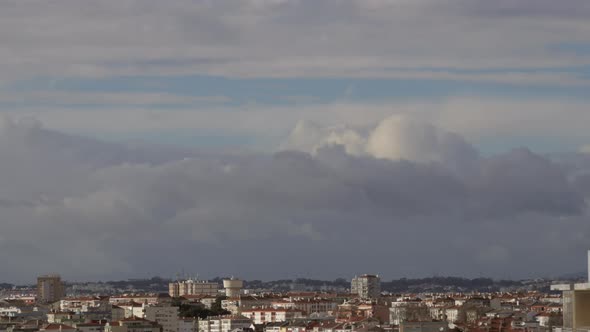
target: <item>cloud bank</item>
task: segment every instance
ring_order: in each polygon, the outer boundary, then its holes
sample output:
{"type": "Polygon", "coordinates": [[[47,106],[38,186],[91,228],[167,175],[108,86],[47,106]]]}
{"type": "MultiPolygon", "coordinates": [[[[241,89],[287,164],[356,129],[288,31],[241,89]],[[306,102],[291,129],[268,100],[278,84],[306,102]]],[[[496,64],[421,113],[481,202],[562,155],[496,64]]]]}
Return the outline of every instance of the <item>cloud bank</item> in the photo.
{"type": "Polygon", "coordinates": [[[90,279],[146,276],[156,274],[169,277],[182,268],[205,276],[236,275],[245,278],[313,277],[331,278],[375,271],[387,278],[436,274],[505,277],[552,275],[578,270],[579,262],[561,257],[582,257],[590,239],[586,201],[590,192],[590,159],[584,152],[553,159],[522,148],[485,158],[462,137],[429,124],[394,116],[363,128],[344,126],[324,127],[310,123],[299,123],[281,151],[271,154],[220,154],[151,146],[133,146],[103,142],[46,129],[36,120],[4,120],[0,129],[0,261],[7,281],[30,281],[38,273],[59,272],[67,279],[90,279]]]}
{"type": "Polygon", "coordinates": [[[0,40],[6,47],[0,54],[0,65],[5,80],[39,76],[76,77],[91,77],[147,75],[180,75],[195,74],[234,77],[389,77],[405,79],[441,79],[532,84],[585,85],[588,81],[574,72],[558,70],[563,67],[589,65],[588,56],[559,45],[583,45],[588,42],[590,10],[583,0],[569,0],[566,4],[557,6],[550,1],[476,1],[458,0],[441,2],[436,0],[354,1],[327,0],[319,4],[315,1],[225,1],[177,1],[173,4],[152,0],[116,0],[90,4],[67,0],[54,5],[41,1],[7,1],[0,5],[0,40]]]}

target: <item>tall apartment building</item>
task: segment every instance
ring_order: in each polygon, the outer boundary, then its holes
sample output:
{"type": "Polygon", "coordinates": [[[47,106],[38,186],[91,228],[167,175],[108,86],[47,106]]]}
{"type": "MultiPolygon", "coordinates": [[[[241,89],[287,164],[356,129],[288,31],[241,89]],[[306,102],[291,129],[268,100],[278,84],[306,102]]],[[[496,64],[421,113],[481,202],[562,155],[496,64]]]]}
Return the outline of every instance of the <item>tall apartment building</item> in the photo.
{"type": "Polygon", "coordinates": [[[155,322],[162,326],[162,332],[178,332],[179,324],[179,308],[174,306],[149,306],[145,308],[145,318],[150,321],[155,322]]]}
{"type": "Polygon", "coordinates": [[[169,283],[169,295],[172,297],[177,297],[187,295],[200,295],[217,296],[219,292],[219,285],[218,283],[199,280],[188,279],[188,280],[177,281],[175,282],[169,283]]]}
{"type": "Polygon", "coordinates": [[[44,303],[48,303],[57,301],[61,300],[64,296],[64,288],[63,284],[59,275],[45,275],[37,277],[37,301],[44,303]]]}
{"type": "Polygon", "coordinates": [[[551,285],[551,290],[558,290],[563,291],[563,328],[556,328],[555,331],[590,331],[590,251],[588,251],[588,282],[584,283],[551,285]]]}
{"type": "Polygon", "coordinates": [[[366,274],[353,278],[351,282],[351,293],[356,294],[362,299],[376,299],[380,297],[381,291],[380,278],[376,275],[370,275],[366,274]]]}

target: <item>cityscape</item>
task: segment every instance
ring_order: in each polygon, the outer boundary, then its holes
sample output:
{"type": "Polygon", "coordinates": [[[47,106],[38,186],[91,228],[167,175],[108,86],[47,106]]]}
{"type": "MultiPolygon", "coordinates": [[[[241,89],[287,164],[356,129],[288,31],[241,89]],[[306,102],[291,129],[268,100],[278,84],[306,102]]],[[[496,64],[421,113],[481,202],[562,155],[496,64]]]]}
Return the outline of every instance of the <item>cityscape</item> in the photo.
{"type": "Polygon", "coordinates": [[[283,283],[283,290],[247,287],[261,284],[232,277],[208,281],[189,276],[167,281],[167,289],[162,292],[146,291],[145,287],[160,287],[165,280],[158,278],[147,280],[132,280],[123,288],[107,287],[108,283],[67,283],[57,274],[38,276],[36,286],[19,286],[4,284],[0,306],[0,332],[67,331],[74,332],[358,332],[565,332],[590,330],[590,249],[588,255],[588,275],[586,280],[566,281],[540,279],[509,283],[504,280],[502,288],[493,290],[494,283],[458,278],[430,278],[431,285],[446,282],[445,290],[432,291],[425,283],[409,291],[397,293],[384,290],[379,275],[369,274],[357,275],[348,282],[342,279],[323,283],[318,290],[318,281],[304,280],[283,283]],[[465,289],[466,281],[470,281],[474,289],[465,289]]]}
{"type": "Polygon", "coordinates": [[[590,332],[590,0],[0,0],[0,332],[590,332]]]}

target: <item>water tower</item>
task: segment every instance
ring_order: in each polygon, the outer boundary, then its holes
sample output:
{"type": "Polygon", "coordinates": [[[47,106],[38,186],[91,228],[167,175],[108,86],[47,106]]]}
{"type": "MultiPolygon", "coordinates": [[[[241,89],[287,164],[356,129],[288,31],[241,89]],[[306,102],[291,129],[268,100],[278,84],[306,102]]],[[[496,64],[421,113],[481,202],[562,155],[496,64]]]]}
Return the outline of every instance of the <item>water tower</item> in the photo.
{"type": "Polygon", "coordinates": [[[223,280],[223,284],[225,289],[226,295],[229,298],[234,298],[239,297],[241,293],[241,289],[243,288],[243,281],[239,279],[232,277],[232,278],[223,280]]]}

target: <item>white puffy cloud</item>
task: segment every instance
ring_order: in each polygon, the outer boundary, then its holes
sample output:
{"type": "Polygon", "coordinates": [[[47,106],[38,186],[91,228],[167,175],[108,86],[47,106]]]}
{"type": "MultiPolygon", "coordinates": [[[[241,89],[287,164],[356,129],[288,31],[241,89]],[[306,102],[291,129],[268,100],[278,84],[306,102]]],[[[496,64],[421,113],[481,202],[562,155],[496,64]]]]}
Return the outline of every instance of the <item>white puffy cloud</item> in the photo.
{"type": "Polygon", "coordinates": [[[393,160],[400,159],[406,159],[421,162],[437,162],[462,164],[477,159],[477,151],[459,135],[443,131],[429,124],[417,122],[406,117],[398,116],[393,116],[382,120],[371,133],[368,139],[367,150],[373,156],[379,158],[385,158],[393,160]]]}
{"type": "Polygon", "coordinates": [[[292,149],[314,153],[319,149],[327,145],[342,145],[347,153],[354,155],[361,155],[366,154],[366,139],[361,130],[348,127],[343,125],[324,127],[316,123],[309,121],[299,121],[293,129],[286,141],[282,146],[283,149],[292,149]]]}
{"type": "Polygon", "coordinates": [[[343,125],[323,127],[315,123],[307,121],[299,122],[292,131],[283,147],[284,148],[316,153],[322,147],[333,145],[341,145],[348,154],[360,156],[368,156],[393,160],[408,160],[418,162],[436,162],[441,163],[456,170],[464,170],[478,159],[478,152],[459,135],[442,130],[430,124],[415,120],[407,116],[399,115],[394,115],[379,121],[374,128],[354,129],[343,125]]]}

